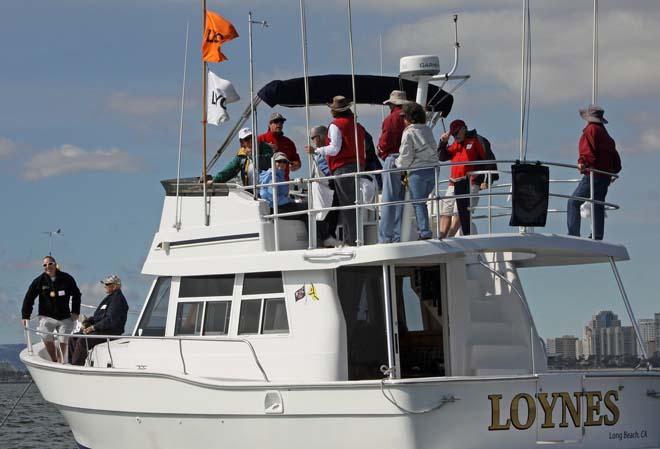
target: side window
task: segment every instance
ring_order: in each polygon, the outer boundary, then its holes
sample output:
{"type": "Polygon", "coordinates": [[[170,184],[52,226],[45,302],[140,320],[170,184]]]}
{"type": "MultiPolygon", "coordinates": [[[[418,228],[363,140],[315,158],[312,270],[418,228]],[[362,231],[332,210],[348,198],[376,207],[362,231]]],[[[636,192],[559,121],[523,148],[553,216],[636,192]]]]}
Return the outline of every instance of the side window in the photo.
{"type": "Polygon", "coordinates": [[[179,298],[208,297],[232,296],[233,292],[234,278],[234,274],[230,275],[195,276],[191,277],[182,277],[179,290],[179,298]]]}
{"type": "Polygon", "coordinates": [[[177,308],[175,328],[175,335],[194,335],[217,336],[227,335],[229,326],[235,275],[215,275],[182,277],[179,288],[179,302],[177,308]]]}
{"type": "Polygon", "coordinates": [[[262,328],[262,333],[288,333],[289,329],[288,325],[285,301],[284,298],[275,298],[273,299],[265,299],[264,312],[264,316],[262,328]]]}
{"type": "Polygon", "coordinates": [[[243,284],[239,320],[238,334],[287,334],[289,330],[285,299],[283,297],[283,286],[281,272],[269,272],[265,273],[253,273],[245,274],[243,284]]]}
{"type": "Polygon", "coordinates": [[[204,328],[203,335],[226,335],[228,332],[231,307],[231,301],[216,301],[214,302],[207,302],[204,321],[204,328]]]}
{"type": "Polygon", "coordinates": [[[149,336],[165,336],[165,331],[170,291],[171,281],[171,277],[159,277],[156,281],[144,312],[138,327],[138,335],[149,336]]]}
{"type": "Polygon", "coordinates": [[[184,303],[179,303],[177,309],[174,335],[200,335],[203,304],[202,302],[186,302],[184,303]]]}

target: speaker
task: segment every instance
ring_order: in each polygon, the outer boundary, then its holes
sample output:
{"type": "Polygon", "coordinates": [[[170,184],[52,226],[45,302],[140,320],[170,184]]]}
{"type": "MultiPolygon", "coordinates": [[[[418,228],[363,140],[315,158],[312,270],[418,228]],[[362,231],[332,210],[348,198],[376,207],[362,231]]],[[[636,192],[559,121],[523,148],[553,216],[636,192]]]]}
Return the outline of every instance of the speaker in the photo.
{"type": "Polygon", "coordinates": [[[509,224],[511,226],[542,227],[546,226],[549,198],[549,168],[538,164],[517,163],[511,166],[512,174],[512,211],[509,224]]]}

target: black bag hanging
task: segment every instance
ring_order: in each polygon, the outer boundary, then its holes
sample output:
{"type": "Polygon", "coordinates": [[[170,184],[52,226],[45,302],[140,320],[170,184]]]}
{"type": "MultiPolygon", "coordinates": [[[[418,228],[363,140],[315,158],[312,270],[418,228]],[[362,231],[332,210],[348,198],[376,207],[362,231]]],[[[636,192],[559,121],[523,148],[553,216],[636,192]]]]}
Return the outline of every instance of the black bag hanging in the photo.
{"type": "Polygon", "coordinates": [[[509,224],[511,226],[545,227],[546,224],[549,200],[549,168],[538,164],[531,164],[517,163],[512,166],[512,211],[509,224]]]}

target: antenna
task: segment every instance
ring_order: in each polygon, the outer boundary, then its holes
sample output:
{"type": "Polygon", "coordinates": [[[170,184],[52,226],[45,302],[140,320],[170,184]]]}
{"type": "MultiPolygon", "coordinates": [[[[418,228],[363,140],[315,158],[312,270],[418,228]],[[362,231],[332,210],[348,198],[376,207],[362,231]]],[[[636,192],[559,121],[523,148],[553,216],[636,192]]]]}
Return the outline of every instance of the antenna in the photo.
{"type": "Polygon", "coordinates": [[[177,173],[176,196],[175,227],[178,232],[181,228],[181,202],[179,193],[180,187],[180,171],[182,147],[183,124],[184,114],[185,95],[186,81],[187,63],[188,49],[189,27],[189,22],[187,22],[186,29],[185,49],[184,56],[184,63],[181,101],[180,122],[178,148],[177,173]]]}
{"type": "Polygon", "coordinates": [[[252,129],[253,164],[254,168],[253,185],[253,196],[255,200],[258,198],[258,193],[257,189],[259,168],[259,146],[257,140],[257,120],[255,107],[254,88],[253,61],[253,49],[252,26],[254,24],[258,24],[265,28],[269,27],[267,21],[261,21],[253,20],[252,12],[250,10],[248,14],[249,44],[249,75],[250,97],[250,109],[252,129]]]}
{"type": "Polygon", "coordinates": [[[61,228],[56,229],[58,230],[52,231],[44,231],[41,233],[46,234],[49,236],[49,256],[52,256],[52,246],[53,236],[62,236],[63,234],[61,228]]]}

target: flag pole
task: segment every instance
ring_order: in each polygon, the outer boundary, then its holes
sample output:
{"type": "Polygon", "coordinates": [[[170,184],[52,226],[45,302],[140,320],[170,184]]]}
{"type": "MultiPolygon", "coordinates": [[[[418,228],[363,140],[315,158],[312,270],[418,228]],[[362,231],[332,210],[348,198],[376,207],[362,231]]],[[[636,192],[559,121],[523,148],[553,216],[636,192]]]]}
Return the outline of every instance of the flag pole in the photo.
{"type": "MultiPolygon", "coordinates": [[[[207,172],[206,166],[207,152],[207,77],[207,62],[203,60],[203,72],[202,95],[203,99],[202,106],[203,113],[202,118],[202,126],[203,130],[202,139],[202,179],[203,191],[204,213],[204,220],[205,226],[209,226],[209,211],[207,201],[207,186],[206,182],[207,172]]],[[[202,28],[204,33],[206,29],[206,0],[202,0],[202,15],[203,13],[202,28]]]]}

